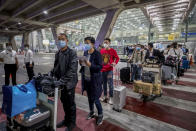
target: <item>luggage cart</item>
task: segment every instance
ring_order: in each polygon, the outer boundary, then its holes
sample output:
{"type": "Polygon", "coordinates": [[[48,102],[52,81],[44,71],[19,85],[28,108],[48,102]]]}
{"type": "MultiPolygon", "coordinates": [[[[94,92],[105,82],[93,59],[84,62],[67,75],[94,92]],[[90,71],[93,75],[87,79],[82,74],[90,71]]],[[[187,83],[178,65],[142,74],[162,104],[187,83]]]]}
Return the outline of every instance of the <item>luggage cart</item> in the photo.
{"type": "Polygon", "coordinates": [[[59,91],[62,89],[56,88],[55,88],[54,92],[50,92],[53,93],[54,93],[54,97],[48,97],[48,95],[41,92],[38,92],[38,103],[40,103],[40,104],[45,106],[51,110],[51,119],[50,124],[53,130],[54,131],[56,131],[57,115],[58,100],[59,96],[59,91]]]}
{"type": "MultiPolygon", "coordinates": [[[[48,131],[56,131],[57,114],[58,99],[59,95],[59,90],[60,92],[59,88],[56,88],[55,87],[54,92],[49,93],[52,94],[52,93],[55,95],[52,97],[47,96],[50,94],[46,94],[45,94],[41,92],[37,92],[38,96],[37,94],[37,105],[39,106],[43,106],[48,109],[50,110],[50,119],[46,126],[47,130],[48,131]]],[[[11,131],[16,131],[20,130],[20,129],[22,125],[19,124],[15,118],[13,118],[12,121],[12,127],[9,127],[7,128],[13,130],[11,131]]],[[[36,129],[30,129],[33,131],[36,129]]],[[[33,117],[31,121],[34,119],[33,117]]],[[[38,124],[37,122],[36,126],[38,124]]],[[[35,118],[36,120],[36,115],[35,118]]]]}
{"type": "MultiPolygon", "coordinates": [[[[158,79],[156,80],[155,84],[160,84],[161,86],[162,80],[161,82],[162,75],[162,71],[160,67],[143,67],[143,71],[146,71],[156,73],[158,75],[158,79]]],[[[153,92],[150,96],[146,96],[142,95],[143,102],[144,102],[148,101],[153,100],[158,97],[161,97],[162,95],[162,88],[160,91],[160,94],[153,94],[153,92]]]]}

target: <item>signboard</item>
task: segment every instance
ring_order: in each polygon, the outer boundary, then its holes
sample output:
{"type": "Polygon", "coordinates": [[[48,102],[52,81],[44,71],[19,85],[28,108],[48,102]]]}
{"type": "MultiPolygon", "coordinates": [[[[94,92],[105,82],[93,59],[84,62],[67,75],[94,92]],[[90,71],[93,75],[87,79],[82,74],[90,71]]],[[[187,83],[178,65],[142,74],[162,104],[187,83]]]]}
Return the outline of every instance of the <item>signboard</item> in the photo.
{"type": "Polygon", "coordinates": [[[168,39],[169,40],[174,40],[175,39],[175,35],[173,34],[169,34],[168,39]]]}
{"type": "Polygon", "coordinates": [[[43,45],[47,45],[46,46],[50,44],[49,40],[43,40],[43,45]]]}

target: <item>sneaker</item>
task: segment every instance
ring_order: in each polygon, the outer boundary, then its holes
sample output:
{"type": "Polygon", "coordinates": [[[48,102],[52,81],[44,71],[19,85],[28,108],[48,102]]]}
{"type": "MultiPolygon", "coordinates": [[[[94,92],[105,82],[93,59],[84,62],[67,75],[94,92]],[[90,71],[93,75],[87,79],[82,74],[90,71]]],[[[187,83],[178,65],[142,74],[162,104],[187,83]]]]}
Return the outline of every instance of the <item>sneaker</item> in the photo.
{"type": "Polygon", "coordinates": [[[101,125],[103,122],[103,115],[98,115],[96,122],[97,125],[101,125]]]}
{"type": "Polygon", "coordinates": [[[89,120],[93,118],[94,118],[95,114],[94,112],[90,112],[87,117],[87,120],[89,120]]]}
{"type": "Polygon", "coordinates": [[[108,97],[104,96],[103,97],[99,99],[103,102],[104,102],[108,99],[106,98],[108,97]]]}
{"type": "Polygon", "coordinates": [[[110,97],[109,102],[109,104],[113,105],[113,99],[114,98],[110,97]]]}

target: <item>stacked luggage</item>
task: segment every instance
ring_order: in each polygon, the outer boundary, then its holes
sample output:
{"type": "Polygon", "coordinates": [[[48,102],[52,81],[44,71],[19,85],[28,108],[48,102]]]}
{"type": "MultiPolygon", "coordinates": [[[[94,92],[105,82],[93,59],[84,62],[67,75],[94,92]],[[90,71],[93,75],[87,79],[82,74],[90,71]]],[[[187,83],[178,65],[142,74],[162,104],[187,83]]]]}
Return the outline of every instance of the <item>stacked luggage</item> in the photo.
{"type": "Polygon", "coordinates": [[[144,65],[142,74],[141,81],[134,81],[133,90],[135,92],[141,94],[145,97],[145,99],[142,100],[144,101],[148,100],[146,98],[150,98],[148,99],[151,100],[158,96],[161,96],[162,91],[161,88],[161,70],[157,60],[155,59],[151,59],[153,60],[147,60],[146,64],[144,65]]]}
{"type": "Polygon", "coordinates": [[[43,75],[39,74],[38,76],[34,77],[34,79],[28,83],[14,86],[11,87],[3,86],[3,105],[2,112],[6,114],[8,116],[8,120],[9,124],[7,125],[7,129],[13,130],[15,129],[21,131],[46,131],[55,130],[56,128],[56,120],[58,93],[58,88],[55,88],[54,82],[53,78],[52,78],[47,75],[43,75]],[[49,98],[53,93],[52,97],[53,95],[54,97],[54,101],[49,98]]]}

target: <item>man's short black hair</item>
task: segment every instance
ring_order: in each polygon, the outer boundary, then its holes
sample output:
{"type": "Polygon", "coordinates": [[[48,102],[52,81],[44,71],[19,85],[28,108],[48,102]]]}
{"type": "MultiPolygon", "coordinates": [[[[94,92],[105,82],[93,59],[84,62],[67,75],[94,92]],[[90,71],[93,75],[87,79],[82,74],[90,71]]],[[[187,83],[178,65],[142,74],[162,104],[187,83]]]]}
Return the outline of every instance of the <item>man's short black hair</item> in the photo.
{"type": "Polygon", "coordinates": [[[90,40],[90,39],[89,35],[88,37],[86,37],[85,36],[84,41],[89,40],[90,40]]]}
{"type": "Polygon", "coordinates": [[[25,44],[24,47],[29,47],[29,44],[25,44]]]}
{"type": "Polygon", "coordinates": [[[106,38],[103,40],[109,40],[107,41],[111,42],[111,39],[110,38],[106,38]]]}
{"type": "Polygon", "coordinates": [[[95,38],[93,37],[87,37],[84,39],[85,41],[88,40],[93,44],[95,44],[95,38]]]}
{"type": "Polygon", "coordinates": [[[167,48],[170,48],[172,46],[168,45],[167,44],[167,48]]]}
{"type": "Polygon", "coordinates": [[[60,33],[60,35],[64,35],[68,40],[68,36],[64,33],[60,33]]]}
{"type": "Polygon", "coordinates": [[[153,47],[153,43],[149,42],[151,43],[148,43],[148,47],[149,45],[152,49],[153,47]]]}
{"type": "Polygon", "coordinates": [[[6,43],[6,48],[8,46],[12,46],[12,43],[6,43]]]}

